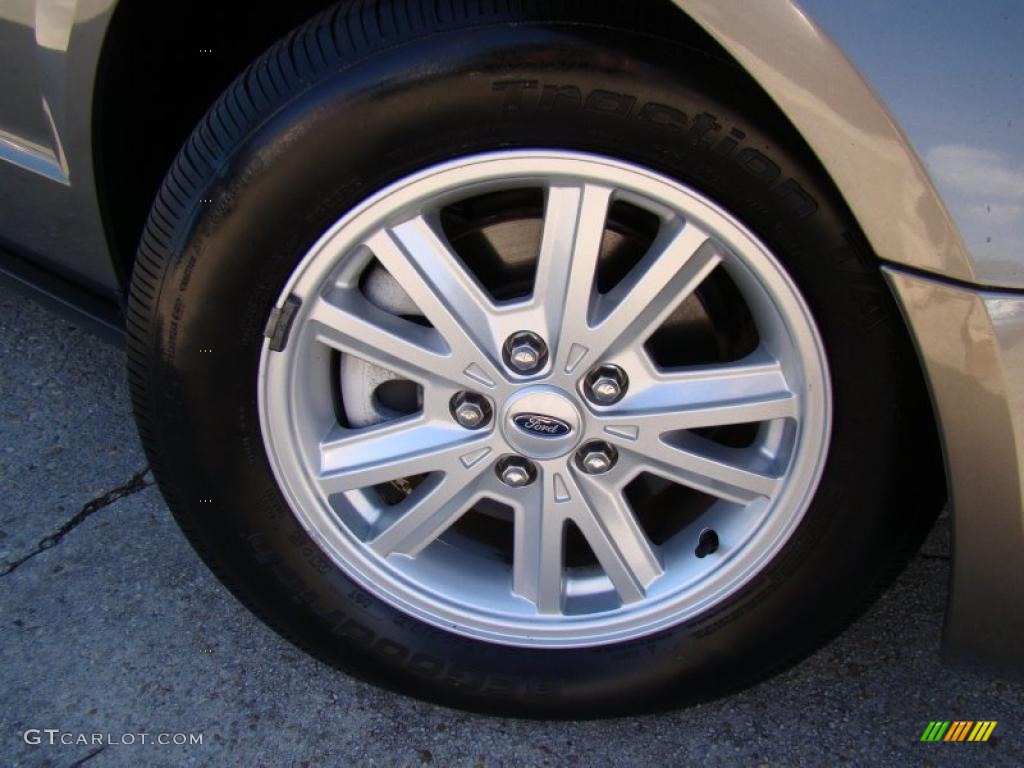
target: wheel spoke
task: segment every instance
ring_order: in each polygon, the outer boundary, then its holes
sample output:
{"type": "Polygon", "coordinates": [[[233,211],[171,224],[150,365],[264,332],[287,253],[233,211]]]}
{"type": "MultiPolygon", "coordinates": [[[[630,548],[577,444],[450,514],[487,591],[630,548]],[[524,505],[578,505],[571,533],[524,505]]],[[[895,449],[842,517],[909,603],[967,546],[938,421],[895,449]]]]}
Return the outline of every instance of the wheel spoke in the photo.
{"type": "Polygon", "coordinates": [[[455,382],[460,381],[463,367],[446,349],[436,332],[380,310],[361,297],[347,291],[336,290],[327,298],[316,299],[309,319],[318,340],[336,350],[350,354],[400,375],[424,384],[442,378],[455,382]]]}
{"type": "Polygon", "coordinates": [[[388,511],[384,518],[387,522],[382,531],[370,541],[370,547],[379,555],[401,554],[415,556],[439,536],[470,508],[480,495],[474,481],[480,475],[481,467],[473,470],[451,473],[439,473],[421,483],[408,498],[388,511]]]}
{"type": "Polygon", "coordinates": [[[480,453],[491,448],[492,435],[473,433],[454,425],[438,425],[423,421],[419,416],[379,426],[353,431],[336,428],[320,445],[320,470],[318,478],[321,488],[328,495],[431,472],[446,472],[455,477],[466,477],[459,472],[477,466],[486,455],[480,453]]]}
{"type": "Polygon", "coordinates": [[[654,474],[718,498],[744,505],[762,497],[771,497],[779,486],[780,478],[764,470],[756,468],[759,456],[755,451],[729,449],[694,435],[687,435],[685,439],[673,434],[672,439],[649,437],[644,440],[620,444],[620,450],[628,451],[633,464],[654,474]]]}
{"type": "Polygon", "coordinates": [[[605,475],[598,478],[582,475],[577,476],[566,473],[566,489],[570,498],[566,501],[567,515],[578,527],[614,586],[623,604],[642,600],[649,585],[662,574],[661,564],[650,543],[620,491],[609,486],[615,475],[605,475]]]}
{"type": "Polygon", "coordinates": [[[542,482],[535,484],[525,496],[525,500],[517,505],[515,510],[513,564],[513,592],[535,603],[538,612],[542,614],[559,614],[562,608],[564,518],[555,502],[551,477],[546,476],[542,482]]]}
{"type": "Polygon", "coordinates": [[[597,415],[595,420],[601,423],[608,434],[632,432],[641,440],[660,437],[664,433],[681,430],[766,421],[781,418],[796,418],[798,401],[788,387],[780,364],[774,360],[753,360],[734,364],[710,366],[660,373],[648,384],[634,383],[626,397],[611,410],[597,415]]]}
{"type": "Polygon", "coordinates": [[[607,294],[600,298],[590,338],[594,339],[591,349],[594,356],[600,356],[609,350],[633,344],[642,344],[680,303],[695,290],[722,260],[715,245],[699,227],[689,223],[680,228],[670,227],[659,237],[639,263],[607,294]]]}
{"type": "Polygon", "coordinates": [[[499,347],[490,323],[496,308],[478,283],[425,218],[418,217],[387,230],[381,230],[367,240],[366,245],[419,308],[445,341],[453,356],[467,365],[474,362],[492,381],[498,381],[503,375],[489,352],[499,347]]]}
{"type": "Polygon", "coordinates": [[[612,193],[610,188],[591,184],[576,186],[554,186],[549,188],[534,293],[543,301],[547,338],[551,341],[555,370],[567,370],[576,356],[573,346],[583,335],[591,309],[597,263],[612,193]]]}

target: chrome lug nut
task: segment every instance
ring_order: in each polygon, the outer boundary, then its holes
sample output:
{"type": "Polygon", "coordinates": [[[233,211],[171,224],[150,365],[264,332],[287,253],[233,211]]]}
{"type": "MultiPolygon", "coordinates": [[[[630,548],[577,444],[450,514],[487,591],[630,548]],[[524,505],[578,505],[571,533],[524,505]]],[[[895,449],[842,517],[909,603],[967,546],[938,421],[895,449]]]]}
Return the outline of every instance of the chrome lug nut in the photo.
{"type": "Polygon", "coordinates": [[[608,403],[613,402],[619,398],[621,394],[621,389],[618,383],[613,378],[607,377],[601,377],[595,381],[591,388],[593,398],[598,401],[604,403],[608,403]]]}
{"type": "Polygon", "coordinates": [[[581,447],[576,454],[576,460],[579,467],[588,474],[602,474],[610,470],[616,462],[618,457],[616,449],[605,441],[592,441],[581,447]]]}
{"type": "Polygon", "coordinates": [[[548,356],[547,345],[538,335],[528,331],[520,331],[511,335],[504,344],[503,354],[506,364],[519,373],[528,374],[538,371],[545,365],[548,356]]]}
{"type": "Polygon", "coordinates": [[[468,392],[459,392],[452,398],[450,406],[453,417],[462,426],[468,429],[479,429],[485,426],[491,419],[492,410],[489,401],[483,396],[468,392]]]}
{"type": "Polygon", "coordinates": [[[619,366],[605,364],[595,367],[586,376],[584,386],[587,397],[593,402],[600,405],[610,405],[620,400],[625,393],[628,386],[628,378],[623,370],[619,366]]]}
{"type": "Polygon", "coordinates": [[[496,472],[503,483],[512,487],[523,487],[532,483],[536,478],[536,468],[529,460],[519,456],[507,456],[499,461],[496,466],[496,472]]]}

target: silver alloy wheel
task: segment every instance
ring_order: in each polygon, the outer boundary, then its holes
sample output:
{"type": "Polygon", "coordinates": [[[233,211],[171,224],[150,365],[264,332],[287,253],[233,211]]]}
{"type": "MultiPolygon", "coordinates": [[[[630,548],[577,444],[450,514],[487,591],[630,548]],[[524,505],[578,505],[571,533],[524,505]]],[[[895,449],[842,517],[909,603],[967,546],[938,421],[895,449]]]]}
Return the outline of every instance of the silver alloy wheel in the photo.
{"type": "Polygon", "coordinates": [[[383,189],[335,224],[299,263],[276,305],[297,304],[286,345],[276,352],[265,341],[259,367],[259,412],[267,455],[285,498],[301,523],[331,561],[372,594],[404,612],[451,632],[515,646],[579,647],[625,641],[678,623],[711,608],[748,582],[781,548],[799,523],[816,489],[829,444],[831,392],[822,344],[809,312],[793,283],[764,245],[733,217],[700,194],[655,172],[604,157],[564,151],[523,151],[478,154],[427,169],[383,189]],[[440,210],[469,196],[516,188],[544,189],[543,223],[533,291],[523,298],[496,301],[452,248],[440,225],[440,210]],[[659,367],[644,346],[661,323],[718,268],[725,270],[746,304],[757,328],[757,348],[737,361],[673,368],[659,367]],[[422,407],[360,426],[338,416],[338,353],[378,381],[405,380],[417,384],[422,407]],[[598,292],[594,274],[611,204],[620,200],[658,217],[657,233],[647,251],[609,292],[598,292]],[[712,503],[667,539],[654,543],[635,514],[625,489],[644,473],[705,494],[712,503]],[[458,532],[460,517],[483,502],[508,512],[512,530],[511,557],[503,557],[458,532]],[[523,376],[503,360],[505,340],[525,330],[544,340],[549,353],[541,370],[523,376]],[[619,401],[603,407],[585,395],[585,376],[598,365],[614,365],[628,374],[628,388],[619,401]],[[453,419],[450,402],[460,391],[483,395],[495,413],[485,428],[468,430],[453,419]],[[617,460],[608,472],[587,474],[576,461],[578,447],[598,440],[614,447],[617,460]],[[537,471],[536,481],[517,487],[502,482],[494,467],[506,456],[524,456],[537,471]],[[725,446],[700,435],[710,427],[756,424],[750,445],[725,446]],[[565,562],[567,522],[581,533],[597,562],[572,565],[565,562]],[[390,275],[391,300],[369,301],[366,292],[368,267],[390,275]],[[721,543],[712,555],[695,556],[698,537],[712,529],[721,543]],[[400,499],[385,499],[380,487],[402,488],[400,499]]]}

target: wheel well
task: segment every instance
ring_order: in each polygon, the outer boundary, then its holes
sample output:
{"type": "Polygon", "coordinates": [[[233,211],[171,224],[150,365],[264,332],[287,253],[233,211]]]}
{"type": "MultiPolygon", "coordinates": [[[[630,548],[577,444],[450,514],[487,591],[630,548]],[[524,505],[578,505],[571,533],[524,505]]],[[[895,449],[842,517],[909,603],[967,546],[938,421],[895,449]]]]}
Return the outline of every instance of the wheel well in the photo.
{"type": "Polygon", "coordinates": [[[126,285],[141,233],[153,199],[178,150],[214,100],[247,65],[285,33],[330,5],[326,0],[293,0],[256,7],[238,2],[205,2],[198,0],[120,0],[111,20],[100,58],[94,104],[93,143],[98,196],[108,242],[122,288],[126,285]]]}
{"type": "MultiPolygon", "coordinates": [[[[217,96],[263,51],[295,27],[331,5],[328,0],[293,0],[261,6],[258,14],[240,2],[209,3],[198,0],[120,0],[109,25],[99,65],[94,105],[93,142],[98,196],[108,243],[123,290],[126,286],[141,233],[153,199],[176,154],[217,96]]],[[[763,91],[704,30],[668,0],[649,0],[641,12],[656,14],[670,25],[663,33],[730,65],[757,99],[771,105],[763,91]]],[[[493,4],[513,6],[526,0],[493,0],[493,4]]],[[[383,5],[393,0],[365,0],[365,5],[383,5]]],[[[435,0],[435,5],[446,5],[460,0],[435,0]]]]}

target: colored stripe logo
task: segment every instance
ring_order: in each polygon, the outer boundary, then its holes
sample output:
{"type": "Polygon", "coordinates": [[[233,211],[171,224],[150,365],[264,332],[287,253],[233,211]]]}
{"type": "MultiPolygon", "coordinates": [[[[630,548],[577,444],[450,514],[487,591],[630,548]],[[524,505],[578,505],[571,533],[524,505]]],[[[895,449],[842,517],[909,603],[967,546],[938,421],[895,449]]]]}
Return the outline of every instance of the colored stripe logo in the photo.
{"type": "Polygon", "coordinates": [[[946,741],[953,742],[974,741],[979,742],[988,741],[998,721],[931,721],[926,728],[920,739],[923,742],[931,742],[946,741]]]}

